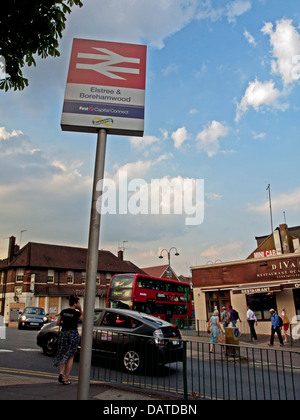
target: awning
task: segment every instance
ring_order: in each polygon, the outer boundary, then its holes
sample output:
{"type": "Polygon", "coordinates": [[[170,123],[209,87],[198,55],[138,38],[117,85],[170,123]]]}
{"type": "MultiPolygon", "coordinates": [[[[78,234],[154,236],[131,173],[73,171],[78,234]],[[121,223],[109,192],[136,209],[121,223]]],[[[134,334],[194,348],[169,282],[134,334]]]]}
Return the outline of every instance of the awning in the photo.
{"type": "Polygon", "coordinates": [[[258,283],[245,284],[241,286],[223,287],[213,287],[201,288],[201,292],[209,292],[232,291],[233,294],[251,294],[266,293],[279,292],[285,289],[300,289],[300,281],[292,281],[290,282],[285,282],[257,284],[258,283]]]}
{"type": "Polygon", "coordinates": [[[223,288],[219,286],[217,287],[205,288],[201,288],[201,292],[211,292],[218,291],[216,292],[223,291],[228,291],[232,290],[232,287],[223,287],[223,288]]]}
{"type": "Polygon", "coordinates": [[[234,288],[232,290],[234,295],[235,294],[248,294],[269,293],[282,291],[282,287],[281,283],[268,283],[264,284],[251,284],[234,288]]]}
{"type": "Polygon", "coordinates": [[[289,282],[281,283],[281,284],[284,289],[300,289],[300,280],[298,281],[289,282]]]}

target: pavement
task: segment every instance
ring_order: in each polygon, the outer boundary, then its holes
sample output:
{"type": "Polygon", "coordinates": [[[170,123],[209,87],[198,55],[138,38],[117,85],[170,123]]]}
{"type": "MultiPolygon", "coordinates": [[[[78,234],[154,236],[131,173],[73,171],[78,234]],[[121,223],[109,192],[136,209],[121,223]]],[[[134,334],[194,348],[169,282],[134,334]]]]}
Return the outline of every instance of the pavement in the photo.
{"type": "MultiPolygon", "coordinates": [[[[71,385],[66,386],[58,383],[58,375],[36,372],[36,375],[26,373],[26,370],[22,371],[16,369],[15,372],[11,369],[0,368],[0,401],[23,400],[77,400],[78,384],[78,378],[70,376],[71,385]]],[[[183,397],[173,394],[163,393],[130,387],[119,384],[91,381],[89,392],[89,400],[102,401],[102,408],[110,401],[119,401],[119,406],[121,401],[157,402],[162,400],[167,401],[183,401],[183,397]]],[[[252,342],[240,340],[240,345],[267,348],[269,343],[269,337],[265,336],[260,336],[258,340],[252,342]]],[[[194,335],[183,336],[184,339],[189,340],[209,341],[209,336],[203,337],[198,337],[194,335]]],[[[288,342],[283,349],[295,351],[299,351],[300,345],[299,340],[292,346],[288,342]]],[[[274,349],[282,349],[275,337],[274,349]]]]}
{"type": "MultiPolygon", "coordinates": [[[[66,386],[58,383],[56,379],[50,379],[29,377],[0,373],[0,400],[4,401],[19,400],[54,400],[58,401],[67,400],[77,400],[78,384],[78,380],[72,380],[71,385],[66,386]]],[[[126,386],[103,383],[98,383],[90,382],[89,400],[106,402],[111,401],[156,401],[163,400],[183,400],[178,396],[164,393],[163,398],[161,393],[153,391],[142,390],[130,388],[126,386]]]]}

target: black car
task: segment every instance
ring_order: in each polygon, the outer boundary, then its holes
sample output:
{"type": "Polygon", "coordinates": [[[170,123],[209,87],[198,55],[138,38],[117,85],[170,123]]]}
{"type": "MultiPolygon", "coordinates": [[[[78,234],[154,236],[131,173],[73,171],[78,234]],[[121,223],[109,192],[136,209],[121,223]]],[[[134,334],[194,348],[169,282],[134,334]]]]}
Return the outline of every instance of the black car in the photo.
{"type": "MultiPolygon", "coordinates": [[[[148,365],[163,364],[161,365],[183,361],[183,345],[180,331],[178,327],[160,319],[143,313],[127,310],[115,309],[95,309],[93,335],[93,355],[103,358],[116,360],[120,367],[124,368],[128,372],[133,373],[148,365]]],[[[59,327],[54,323],[50,323],[42,328],[37,337],[37,345],[41,347],[46,355],[54,356],[56,350],[59,327]]],[[[78,330],[81,335],[81,325],[78,330]]]]}
{"type": "Polygon", "coordinates": [[[43,308],[37,307],[26,307],[23,312],[20,316],[18,322],[18,328],[19,330],[27,328],[34,329],[40,329],[44,324],[48,322],[48,319],[43,308]]]}

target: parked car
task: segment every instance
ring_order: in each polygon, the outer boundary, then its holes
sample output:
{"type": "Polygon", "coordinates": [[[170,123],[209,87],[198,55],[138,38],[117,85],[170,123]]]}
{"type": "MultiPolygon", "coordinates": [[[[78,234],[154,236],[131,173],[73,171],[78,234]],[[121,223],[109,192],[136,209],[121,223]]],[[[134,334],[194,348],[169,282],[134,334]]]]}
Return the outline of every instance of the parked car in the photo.
{"type": "MultiPolygon", "coordinates": [[[[163,364],[163,365],[175,362],[181,362],[183,359],[183,345],[180,331],[178,327],[158,318],[142,313],[128,310],[114,309],[96,309],[94,316],[93,341],[93,355],[103,358],[116,360],[119,365],[128,372],[134,373],[149,365],[163,364]]],[[[37,345],[41,347],[46,355],[50,356],[54,356],[56,351],[59,328],[55,323],[50,323],[42,328],[38,334],[37,339],[37,345]]],[[[81,326],[78,327],[79,334],[81,334],[81,326]]]]}
{"type": "Polygon", "coordinates": [[[40,328],[48,321],[47,317],[43,308],[37,307],[26,307],[23,312],[20,316],[18,322],[18,328],[19,330],[27,328],[35,329],[40,328]]]}

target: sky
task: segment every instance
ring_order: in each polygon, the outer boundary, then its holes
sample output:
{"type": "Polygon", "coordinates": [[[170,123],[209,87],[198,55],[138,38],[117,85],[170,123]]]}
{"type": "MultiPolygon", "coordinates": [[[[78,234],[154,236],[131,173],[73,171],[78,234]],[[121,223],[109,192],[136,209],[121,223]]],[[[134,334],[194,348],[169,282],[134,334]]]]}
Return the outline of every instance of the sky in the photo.
{"type": "Polygon", "coordinates": [[[97,135],[62,131],[60,125],[69,62],[73,38],[79,38],[147,45],[145,120],[144,138],[108,135],[104,178],[117,180],[120,173],[126,173],[128,180],[142,179],[149,186],[153,180],[167,180],[181,185],[186,180],[203,180],[203,221],[196,225],[187,225],[187,214],[176,214],[176,201],[170,214],[106,214],[101,217],[100,249],[106,249],[116,254],[124,245],[126,258],[142,268],[167,263],[167,252],[163,251],[164,260],[158,259],[161,251],[175,247],[180,255],[171,250],[171,265],[178,275],[190,275],[190,266],[245,259],[256,249],[255,237],[272,233],[268,193],[271,193],[273,228],[285,222],[291,227],[299,225],[300,195],[299,161],[300,147],[299,124],[300,98],[300,14],[299,0],[112,0],[83,0],[83,8],[74,8],[68,19],[59,48],[61,56],[57,58],[37,59],[37,66],[24,69],[24,74],[29,80],[29,86],[23,91],[0,92],[0,258],[7,258],[8,237],[14,235],[21,246],[31,242],[87,247],[97,135]]]}

